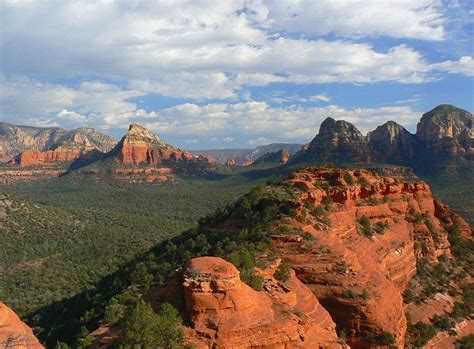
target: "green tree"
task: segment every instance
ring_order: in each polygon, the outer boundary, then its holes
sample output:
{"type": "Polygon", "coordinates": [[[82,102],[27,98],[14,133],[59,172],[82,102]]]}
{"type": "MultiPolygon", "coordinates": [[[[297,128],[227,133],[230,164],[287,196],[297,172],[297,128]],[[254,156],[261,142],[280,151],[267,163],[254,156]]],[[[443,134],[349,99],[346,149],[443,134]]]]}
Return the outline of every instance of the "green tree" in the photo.
{"type": "Polygon", "coordinates": [[[288,262],[284,261],[280,264],[280,265],[278,269],[276,271],[274,275],[277,280],[284,282],[288,281],[288,280],[290,277],[291,266],[288,262]]]}
{"type": "Polygon", "coordinates": [[[123,326],[123,330],[120,337],[119,346],[123,348],[141,348],[145,349],[150,348],[179,348],[184,337],[184,334],[179,326],[180,320],[178,313],[172,306],[166,303],[160,305],[158,313],[154,312],[150,304],[140,300],[135,307],[128,313],[124,319],[123,326]]]}

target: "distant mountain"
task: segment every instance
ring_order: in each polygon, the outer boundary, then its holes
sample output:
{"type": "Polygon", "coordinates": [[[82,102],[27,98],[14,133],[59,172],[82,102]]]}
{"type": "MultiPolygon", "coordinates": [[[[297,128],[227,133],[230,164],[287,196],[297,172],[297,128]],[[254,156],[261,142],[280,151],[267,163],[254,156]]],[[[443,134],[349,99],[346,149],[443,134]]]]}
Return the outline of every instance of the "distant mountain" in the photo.
{"type": "Polygon", "coordinates": [[[281,150],[274,152],[267,153],[263,155],[254,161],[253,164],[262,164],[267,163],[280,164],[284,164],[288,162],[290,156],[288,150],[286,149],[281,149],[281,150]]]}
{"type": "Polygon", "coordinates": [[[333,158],[341,162],[348,161],[368,161],[370,158],[370,153],[365,136],[352,124],[343,120],[336,120],[329,117],[321,123],[319,132],[316,136],[309,144],[307,148],[299,154],[299,157],[308,160],[317,160],[330,162],[333,158]]]}
{"type": "Polygon", "coordinates": [[[382,126],[378,126],[374,131],[368,133],[367,137],[368,147],[369,148],[373,158],[386,163],[406,163],[406,160],[415,158],[418,142],[415,136],[408,132],[405,128],[393,121],[389,121],[382,126]]]}
{"type": "Polygon", "coordinates": [[[303,145],[294,143],[273,143],[267,145],[259,146],[253,149],[219,149],[197,150],[191,151],[192,153],[206,156],[214,158],[218,164],[225,164],[229,159],[233,159],[237,165],[243,165],[252,163],[264,154],[276,152],[286,148],[290,156],[300,151],[303,145]]]}
{"type": "Polygon", "coordinates": [[[116,142],[114,139],[99,132],[91,128],[79,128],[68,131],[60,128],[45,128],[13,125],[5,123],[0,123],[0,162],[4,162],[12,160],[21,165],[22,163],[26,166],[40,164],[50,161],[70,161],[82,154],[94,150],[102,152],[108,152],[115,146],[116,142]],[[29,152],[23,157],[13,159],[23,152],[29,152]],[[37,153],[48,152],[47,154],[39,154],[37,153]]]}
{"type": "Polygon", "coordinates": [[[315,137],[306,147],[293,158],[292,163],[312,161],[341,163],[346,162],[378,162],[409,165],[416,167],[422,164],[430,163],[434,160],[460,158],[471,159],[474,155],[473,141],[474,135],[472,114],[462,109],[449,105],[441,105],[424,114],[418,124],[416,134],[412,134],[394,121],[390,121],[370,132],[365,136],[353,125],[345,121],[328,118],[321,124],[319,133],[315,137]]]}
{"type": "Polygon", "coordinates": [[[449,105],[440,105],[423,115],[417,126],[416,136],[423,146],[426,154],[438,157],[450,157],[458,155],[464,156],[470,158],[474,158],[474,148],[473,141],[474,137],[473,120],[473,115],[468,111],[449,105]]]}

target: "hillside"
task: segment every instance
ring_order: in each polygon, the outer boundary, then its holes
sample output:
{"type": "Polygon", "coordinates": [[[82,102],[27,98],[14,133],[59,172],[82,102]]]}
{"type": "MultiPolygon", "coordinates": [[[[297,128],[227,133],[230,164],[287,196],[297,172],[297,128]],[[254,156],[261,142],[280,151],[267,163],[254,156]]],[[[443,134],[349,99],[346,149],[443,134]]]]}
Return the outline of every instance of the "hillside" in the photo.
{"type": "MultiPolygon", "coordinates": [[[[270,343],[291,343],[311,347],[310,339],[324,327],[328,331],[324,339],[335,346],[345,342],[354,348],[371,348],[379,345],[411,343],[418,346],[466,319],[473,310],[471,286],[472,230],[465,222],[432,196],[429,186],[422,182],[404,182],[362,170],[345,170],[318,168],[307,168],[293,173],[285,180],[258,187],[231,205],[200,221],[200,225],[169,241],[163,242],[146,254],[98,284],[92,294],[88,292],[64,301],[59,309],[51,306],[40,311],[41,316],[29,318],[35,325],[45,328],[42,340],[74,342],[79,330],[82,334],[81,343],[108,343],[119,340],[123,343],[137,343],[125,333],[136,325],[138,314],[153,316],[140,299],[150,303],[158,313],[157,324],[169,320],[167,329],[181,334],[174,337],[151,336],[151,340],[168,341],[184,338],[193,343],[211,345],[220,339],[244,341],[253,336],[246,314],[250,309],[244,299],[261,297],[261,312],[271,305],[274,312],[260,325],[270,334],[277,318],[283,324],[281,336],[277,332],[270,343]],[[223,293],[243,300],[227,311],[220,310],[220,302],[210,301],[223,293]],[[241,280],[254,289],[238,286],[235,271],[221,260],[192,260],[201,256],[218,256],[233,263],[239,270],[241,280]],[[297,338],[289,337],[283,333],[289,324],[301,335],[297,338]],[[225,280],[210,287],[203,283],[209,277],[225,280]],[[448,298],[454,305],[449,308],[436,306],[448,298]],[[314,309],[303,304],[322,305],[315,318],[314,309]],[[330,321],[334,321],[339,340],[331,332],[330,321]],[[434,312],[429,317],[418,320],[429,309],[434,312]],[[170,303],[179,311],[173,315],[173,310],[162,301],[170,303]],[[211,270],[230,270],[218,275],[211,270]],[[300,304],[298,299],[304,295],[307,301],[300,304]],[[211,324],[215,321],[221,324],[216,328],[211,324]],[[324,320],[325,310],[331,317],[324,320]],[[184,291],[184,300],[178,295],[184,291]],[[413,313],[407,319],[406,311],[413,313]],[[209,265],[215,266],[205,273],[209,265]]],[[[460,326],[453,342],[465,335],[464,327],[460,326]]]]}

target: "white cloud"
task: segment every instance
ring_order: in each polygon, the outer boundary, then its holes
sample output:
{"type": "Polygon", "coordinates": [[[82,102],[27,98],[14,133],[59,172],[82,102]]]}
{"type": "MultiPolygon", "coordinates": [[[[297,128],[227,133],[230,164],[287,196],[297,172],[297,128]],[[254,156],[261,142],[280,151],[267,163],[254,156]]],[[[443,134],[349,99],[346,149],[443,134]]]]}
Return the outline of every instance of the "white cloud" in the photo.
{"type": "Polygon", "coordinates": [[[433,64],[431,66],[433,70],[444,71],[450,73],[463,74],[470,77],[474,77],[474,61],[473,57],[467,56],[463,56],[457,61],[446,61],[441,63],[433,64]]]}
{"type": "Polygon", "coordinates": [[[138,108],[136,104],[127,100],[133,97],[137,97],[145,94],[134,90],[122,90],[116,86],[99,82],[84,82],[75,88],[61,85],[42,83],[38,81],[25,78],[20,78],[10,81],[0,80],[0,117],[2,121],[40,126],[56,126],[60,125],[67,128],[82,126],[86,124],[102,129],[126,128],[128,124],[136,118],[154,117],[154,113],[148,113],[138,108]]]}
{"type": "Polygon", "coordinates": [[[2,34],[0,38],[0,49],[2,53],[2,70],[9,76],[18,75],[68,78],[92,76],[109,81],[119,81],[130,90],[156,93],[168,96],[198,99],[237,99],[244,85],[263,86],[277,82],[286,82],[298,84],[343,82],[354,83],[372,83],[380,81],[415,83],[430,81],[432,70],[466,73],[465,69],[449,69],[450,61],[429,66],[420,52],[404,44],[381,50],[359,40],[370,36],[385,36],[439,41],[445,37],[443,14],[438,6],[427,1],[399,1],[395,2],[365,1],[348,2],[318,1],[264,2],[256,0],[243,1],[198,2],[190,0],[178,2],[135,1],[131,2],[110,1],[94,2],[24,2],[4,1],[2,8],[2,34]],[[320,37],[326,34],[336,34],[337,40],[320,37]]]}
{"type": "Polygon", "coordinates": [[[317,95],[311,96],[310,95],[309,100],[314,101],[318,101],[329,102],[331,100],[330,96],[329,96],[325,94],[319,94],[317,95]]]}
{"type": "Polygon", "coordinates": [[[310,34],[316,33],[322,35],[333,33],[346,37],[381,36],[390,36],[396,38],[404,38],[428,40],[442,40],[445,36],[443,25],[445,21],[441,9],[434,1],[424,0],[413,1],[409,0],[387,1],[374,0],[342,1],[321,0],[317,1],[300,1],[296,0],[284,1],[276,1],[266,0],[269,9],[268,20],[274,27],[297,33],[304,32],[310,34]]]}
{"type": "Polygon", "coordinates": [[[257,101],[226,103],[209,103],[205,104],[187,103],[176,105],[162,110],[145,111],[129,99],[133,97],[140,99],[141,93],[134,90],[122,90],[115,86],[98,82],[84,82],[75,88],[49,84],[43,84],[33,80],[19,80],[11,82],[4,81],[0,83],[0,117],[1,121],[45,126],[60,125],[64,127],[91,126],[103,130],[124,131],[131,122],[138,122],[151,129],[168,141],[177,141],[181,144],[204,144],[210,140],[223,141],[230,145],[261,144],[271,141],[307,142],[317,133],[320,123],[327,117],[346,120],[356,124],[364,133],[389,120],[395,120],[403,125],[413,128],[421,115],[405,106],[347,109],[334,105],[323,107],[303,107],[299,105],[291,105],[283,107],[273,107],[265,102],[257,101]],[[18,111],[25,117],[19,121],[17,115],[18,111]],[[49,103],[42,102],[45,98],[49,103]]]}

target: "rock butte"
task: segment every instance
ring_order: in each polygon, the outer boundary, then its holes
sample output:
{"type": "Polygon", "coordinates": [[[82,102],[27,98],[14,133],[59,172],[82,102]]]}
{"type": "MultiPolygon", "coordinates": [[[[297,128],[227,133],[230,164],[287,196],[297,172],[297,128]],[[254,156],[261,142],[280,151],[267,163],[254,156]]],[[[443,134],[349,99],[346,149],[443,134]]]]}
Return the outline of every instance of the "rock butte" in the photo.
{"type": "Polygon", "coordinates": [[[29,327],[9,308],[0,301],[0,348],[30,349],[43,349],[43,347],[34,335],[30,327],[29,327]]]}
{"type": "Polygon", "coordinates": [[[113,158],[118,162],[119,166],[113,169],[112,174],[115,178],[132,182],[139,182],[144,181],[152,183],[170,180],[174,180],[173,174],[178,173],[194,174],[209,170],[215,166],[215,161],[209,158],[202,156],[197,156],[165,143],[157,136],[142,126],[137,124],[131,124],[127,133],[110,153],[106,154],[104,158],[113,158]]]}

